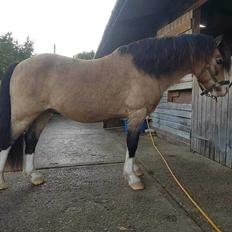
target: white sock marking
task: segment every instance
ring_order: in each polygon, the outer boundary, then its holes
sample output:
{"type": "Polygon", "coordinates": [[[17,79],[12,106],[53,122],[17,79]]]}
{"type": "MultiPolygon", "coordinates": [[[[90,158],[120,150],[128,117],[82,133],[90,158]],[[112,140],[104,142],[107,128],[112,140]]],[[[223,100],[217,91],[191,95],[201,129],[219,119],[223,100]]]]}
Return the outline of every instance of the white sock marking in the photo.
{"type": "Polygon", "coordinates": [[[133,168],[133,169],[135,172],[140,170],[140,168],[134,161],[133,168]]]}
{"type": "Polygon", "coordinates": [[[38,183],[40,184],[44,182],[43,177],[44,176],[40,173],[36,171],[34,163],[34,153],[30,154],[25,154],[24,157],[24,171],[29,177],[30,175],[30,180],[33,184],[38,185],[38,183]],[[38,181],[39,179],[39,183],[38,181]]]}
{"type": "Polygon", "coordinates": [[[140,181],[140,180],[135,174],[133,169],[134,163],[134,158],[129,158],[129,153],[127,149],[126,156],[126,157],[124,165],[124,174],[128,181],[129,185],[137,183],[141,182],[140,181]]]}
{"type": "Polygon", "coordinates": [[[5,150],[2,150],[0,153],[0,183],[4,182],[4,178],[3,173],[4,169],[7,159],[11,146],[9,147],[5,150]]]}
{"type": "Polygon", "coordinates": [[[24,157],[24,169],[25,173],[29,174],[33,172],[35,170],[34,163],[34,153],[32,154],[25,154],[24,157]]]}

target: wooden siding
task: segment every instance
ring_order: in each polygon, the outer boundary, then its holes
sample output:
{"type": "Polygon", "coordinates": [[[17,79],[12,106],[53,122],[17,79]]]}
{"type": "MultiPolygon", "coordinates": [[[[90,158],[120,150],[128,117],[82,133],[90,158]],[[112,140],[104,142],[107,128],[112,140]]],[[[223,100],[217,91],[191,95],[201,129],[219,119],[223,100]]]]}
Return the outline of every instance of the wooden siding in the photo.
{"type": "Polygon", "coordinates": [[[193,97],[193,107],[192,128],[191,145],[191,149],[203,155],[220,163],[229,167],[232,167],[232,125],[231,121],[232,117],[232,93],[231,89],[229,94],[222,98],[219,98],[217,102],[209,98],[200,96],[200,91],[197,83],[194,80],[193,97]]]}
{"type": "MultiPolygon", "coordinates": [[[[229,91],[229,94],[222,98],[218,98],[217,102],[211,99],[204,96],[200,96],[200,90],[198,84],[196,80],[194,80],[193,85],[192,117],[191,149],[196,152],[218,162],[231,168],[232,166],[232,125],[231,121],[232,117],[232,90],[229,91]]],[[[195,32],[199,32],[199,28],[198,28],[201,11],[201,9],[194,11],[194,15],[193,28],[195,32]]]]}
{"type": "MultiPolygon", "coordinates": [[[[172,86],[164,93],[162,98],[157,108],[153,114],[152,112],[152,124],[155,129],[158,136],[165,138],[174,142],[180,143],[190,144],[191,121],[192,113],[192,108],[191,104],[176,103],[168,102],[168,91],[177,91],[190,90],[192,89],[192,75],[188,75],[180,80],[180,82],[172,86]]],[[[184,33],[192,33],[192,11],[189,11],[169,24],[159,30],[156,35],[158,37],[173,35],[176,35],[184,33]]],[[[191,90],[190,94],[191,95],[191,90]]]]}
{"type": "Polygon", "coordinates": [[[191,123],[192,110],[192,106],[191,104],[187,104],[169,103],[164,100],[166,97],[164,96],[162,100],[155,111],[155,112],[152,113],[152,126],[158,131],[156,131],[160,137],[167,137],[165,138],[173,137],[172,140],[175,142],[183,142],[187,144],[189,144],[190,139],[191,123]],[[176,136],[176,139],[173,138],[176,136]]]}
{"type": "Polygon", "coordinates": [[[190,11],[177,18],[176,20],[165,26],[159,30],[157,32],[156,36],[159,37],[167,36],[176,35],[184,33],[189,33],[189,30],[191,30],[192,24],[192,10],[190,10],[190,11]]]}

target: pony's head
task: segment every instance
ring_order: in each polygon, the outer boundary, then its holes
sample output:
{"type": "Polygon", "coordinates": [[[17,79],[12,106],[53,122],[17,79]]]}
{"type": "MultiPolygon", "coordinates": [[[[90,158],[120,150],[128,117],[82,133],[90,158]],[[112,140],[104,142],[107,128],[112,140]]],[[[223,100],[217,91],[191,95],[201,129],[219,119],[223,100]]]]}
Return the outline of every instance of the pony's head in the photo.
{"type": "Polygon", "coordinates": [[[197,77],[199,85],[203,91],[201,95],[207,95],[213,97],[224,96],[228,91],[229,81],[226,81],[226,72],[229,73],[231,65],[231,54],[230,50],[222,39],[222,36],[215,39],[211,36],[203,34],[183,34],[183,35],[159,38],[149,38],[134,42],[130,44],[122,46],[117,50],[122,54],[130,54],[137,69],[152,77],[162,80],[163,76],[170,78],[170,84],[172,80],[170,76],[179,77],[180,74],[191,72],[197,77]]]}
{"type": "Polygon", "coordinates": [[[222,39],[222,36],[218,36],[214,41],[214,45],[211,54],[205,61],[206,61],[204,65],[198,71],[197,77],[199,85],[202,91],[201,95],[205,95],[214,98],[225,96],[227,94],[228,90],[231,85],[229,80],[227,80],[227,74],[229,74],[231,66],[231,55],[230,50],[226,44],[222,39]]]}

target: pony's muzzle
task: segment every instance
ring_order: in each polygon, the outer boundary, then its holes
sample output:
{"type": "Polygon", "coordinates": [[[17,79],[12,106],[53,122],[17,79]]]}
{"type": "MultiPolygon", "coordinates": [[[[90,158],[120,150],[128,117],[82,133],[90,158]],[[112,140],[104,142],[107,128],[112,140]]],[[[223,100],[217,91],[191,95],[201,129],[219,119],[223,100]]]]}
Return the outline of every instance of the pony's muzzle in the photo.
{"type": "Polygon", "coordinates": [[[204,89],[204,91],[201,87],[202,91],[201,96],[205,95],[206,96],[213,98],[221,97],[225,96],[228,92],[230,87],[232,86],[232,82],[228,81],[230,80],[224,80],[226,81],[221,81],[217,82],[209,88],[208,89],[204,89]]]}
{"type": "Polygon", "coordinates": [[[229,88],[228,86],[215,86],[212,92],[212,95],[216,97],[221,97],[225,96],[228,92],[229,88]]]}

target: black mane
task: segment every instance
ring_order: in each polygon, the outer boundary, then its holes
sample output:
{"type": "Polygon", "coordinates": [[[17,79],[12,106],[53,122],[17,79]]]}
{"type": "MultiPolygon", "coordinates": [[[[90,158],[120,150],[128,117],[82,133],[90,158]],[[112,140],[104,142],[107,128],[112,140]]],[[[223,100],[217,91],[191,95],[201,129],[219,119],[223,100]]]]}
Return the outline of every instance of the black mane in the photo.
{"type": "MultiPolygon", "coordinates": [[[[184,68],[190,68],[195,64],[199,62],[206,62],[213,52],[216,47],[213,37],[207,35],[199,34],[186,34],[178,36],[174,37],[154,38],[149,38],[134,42],[124,46],[119,47],[118,50],[121,54],[131,54],[133,58],[133,62],[139,70],[141,70],[150,75],[155,75],[157,78],[161,75],[167,75],[177,70],[177,68],[183,67],[184,68]]],[[[221,45],[219,48],[224,60],[224,66],[227,71],[231,70],[230,69],[231,61],[230,55],[226,50],[226,46],[221,45]]]]}

